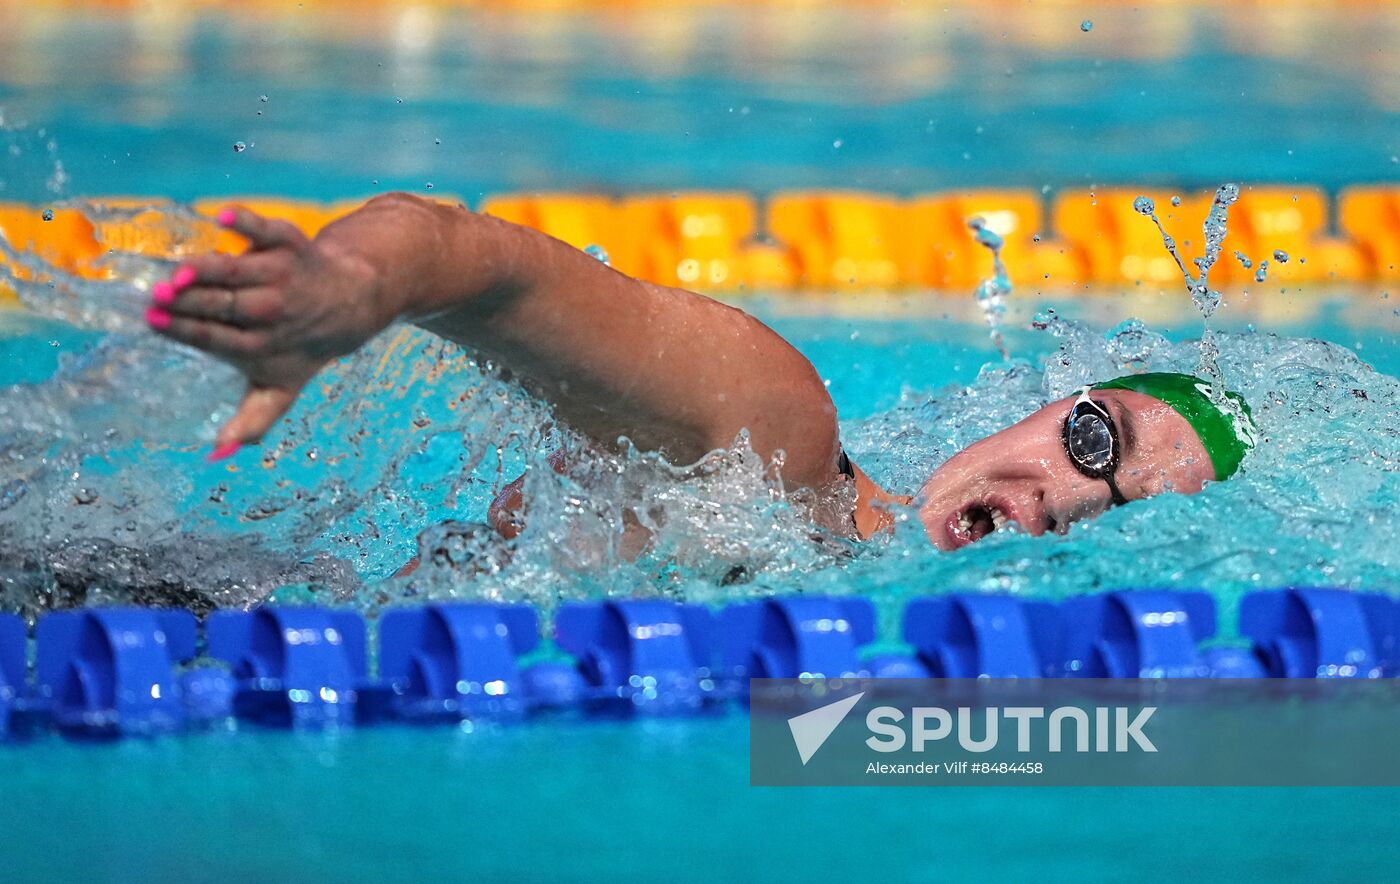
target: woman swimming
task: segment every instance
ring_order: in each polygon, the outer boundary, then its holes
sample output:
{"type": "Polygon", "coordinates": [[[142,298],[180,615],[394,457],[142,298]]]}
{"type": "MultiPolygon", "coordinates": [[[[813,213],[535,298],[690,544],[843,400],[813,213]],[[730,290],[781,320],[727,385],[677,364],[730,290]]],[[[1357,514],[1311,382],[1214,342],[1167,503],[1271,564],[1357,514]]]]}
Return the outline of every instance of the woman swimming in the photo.
{"type": "MultiPolygon", "coordinates": [[[[558,416],[605,447],[624,437],[677,463],[691,463],[748,431],[753,450],[767,459],[782,450],[784,484],[829,496],[853,483],[855,503],[834,528],[865,538],[890,528],[890,506],[914,504],[930,540],[941,549],[956,550],[1013,521],[1032,534],[1056,531],[1120,504],[1170,490],[1190,494],[1233,473],[1255,438],[1248,410],[1237,394],[1213,397],[1207,383],[1187,375],[1161,373],[1121,377],[1046,406],[1018,423],[967,447],[937,469],[914,496],[899,496],[880,487],[846,456],[838,437],[837,411],[815,368],[788,342],[747,313],[692,292],[633,279],[558,240],[521,226],[402,194],[375,197],[309,240],[292,225],[237,208],[224,209],[217,221],[250,240],[246,254],[195,257],[154,288],[147,321],[157,332],[227,360],[248,376],[248,389],[236,413],[219,432],[211,459],[223,458],[260,439],[289,409],[306,383],[329,361],[352,352],[394,321],[405,320],[479,352],[506,367],[533,393],[552,403],[558,416]]],[[[492,508],[493,523],[506,534],[518,529],[524,505],[514,482],[492,508]]]]}

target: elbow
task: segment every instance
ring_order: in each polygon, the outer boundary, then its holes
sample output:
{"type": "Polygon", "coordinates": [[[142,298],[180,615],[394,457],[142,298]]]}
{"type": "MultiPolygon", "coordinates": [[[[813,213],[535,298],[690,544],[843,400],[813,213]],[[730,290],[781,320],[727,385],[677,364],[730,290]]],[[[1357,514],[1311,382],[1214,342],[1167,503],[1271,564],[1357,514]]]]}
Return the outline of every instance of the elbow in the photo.
{"type": "Polygon", "coordinates": [[[437,214],[443,207],[439,204],[407,192],[395,191],[377,195],[367,200],[362,209],[363,211],[378,212],[391,212],[397,214],[437,214]]]}

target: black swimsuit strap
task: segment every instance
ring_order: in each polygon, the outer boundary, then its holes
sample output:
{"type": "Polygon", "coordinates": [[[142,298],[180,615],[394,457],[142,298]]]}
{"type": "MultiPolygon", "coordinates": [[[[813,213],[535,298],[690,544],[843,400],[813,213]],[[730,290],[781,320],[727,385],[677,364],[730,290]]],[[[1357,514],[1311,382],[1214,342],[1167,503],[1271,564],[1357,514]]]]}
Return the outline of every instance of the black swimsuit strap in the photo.
{"type": "Polygon", "coordinates": [[[855,474],[853,466],[843,447],[840,453],[838,460],[838,468],[839,472],[851,479],[855,480],[855,474]]]}

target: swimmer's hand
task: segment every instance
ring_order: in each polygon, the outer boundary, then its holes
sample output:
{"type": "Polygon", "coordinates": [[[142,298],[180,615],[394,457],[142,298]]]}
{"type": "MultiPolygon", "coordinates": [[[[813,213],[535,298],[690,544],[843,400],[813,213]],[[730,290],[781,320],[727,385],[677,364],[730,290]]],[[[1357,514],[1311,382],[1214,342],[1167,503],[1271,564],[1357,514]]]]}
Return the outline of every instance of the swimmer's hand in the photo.
{"type": "Polygon", "coordinates": [[[245,208],[227,208],[218,216],[219,223],[249,239],[249,251],[237,256],[211,254],[182,263],[169,281],[155,285],[147,322],[156,332],[226,360],[245,373],[249,385],[233,417],[219,430],[210,460],[228,456],[244,444],[256,443],[289,409],[307,382],[330,360],[351,353],[390,323],[394,312],[381,309],[373,266],[352,249],[342,248],[333,237],[312,241],[289,222],[265,218],[245,208]]]}

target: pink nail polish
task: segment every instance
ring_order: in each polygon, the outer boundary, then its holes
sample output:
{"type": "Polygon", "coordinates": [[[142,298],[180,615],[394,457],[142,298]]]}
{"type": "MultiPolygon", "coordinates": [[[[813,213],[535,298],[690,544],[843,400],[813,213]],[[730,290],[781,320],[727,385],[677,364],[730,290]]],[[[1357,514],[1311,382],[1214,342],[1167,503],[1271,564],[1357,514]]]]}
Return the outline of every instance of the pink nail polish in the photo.
{"type": "Polygon", "coordinates": [[[171,315],[167,312],[158,308],[151,308],[146,311],[145,318],[148,324],[153,328],[157,330],[165,330],[171,325],[171,315]]]}
{"type": "Polygon", "coordinates": [[[180,291],[187,287],[195,281],[196,273],[193,268],[186,266],[178,269],[174,274],[171,281],[176,292],[180,291]]]}
{"type": "Polygon", "coordinates": [[[216,220],[221,226],[228,227],[232,226],[235,222],[237,218],[236,212],[231,208],[226,208],[219,212],[216,220]]]}
{"type": "Polygon", "coordinates": [[[228,458],[237,452],[241,447],[241,443],[236,442],[232,442],[215,447],[206,458],[206,462],[216,462],[228,458]]]}
{"type": "Polygon", "coordinates": [[[152,289],[152,300],[154,304],[162,307],[170,305],[174,302],[176,295],[175,290],[169,282],[159,282],[154,285],[152,289]]]}

